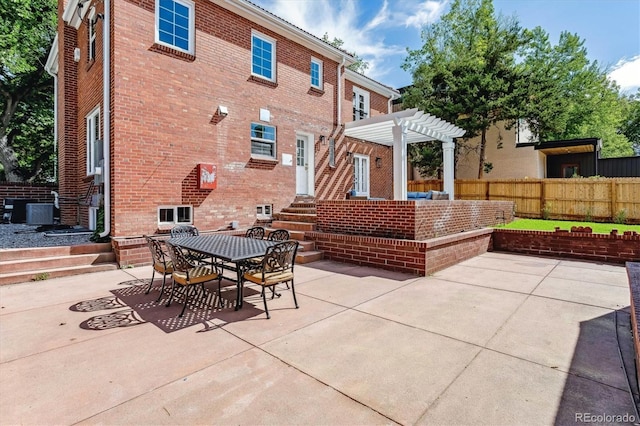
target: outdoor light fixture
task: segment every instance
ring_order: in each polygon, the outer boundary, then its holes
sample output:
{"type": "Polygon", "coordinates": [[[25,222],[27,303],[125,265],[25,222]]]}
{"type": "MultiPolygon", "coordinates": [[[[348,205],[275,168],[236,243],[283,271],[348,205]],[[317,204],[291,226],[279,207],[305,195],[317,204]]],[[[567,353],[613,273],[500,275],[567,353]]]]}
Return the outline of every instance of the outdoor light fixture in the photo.
{"type": "Polygon", "coordinates": [[[350,161],[353,157],[353,153],[349,151],[346,152],[346,157],[347,161],[350,161]]]}
{"type": "Polygon", "coordinates": [[[226,106],[220,105],[219,104],[218,110],[218,114],[221,116],[227,116],[228,114],[228,109],[226,106]]]}
{"type": "Polygon", "coordinates": [[[324,144],[325,142],[325,137],[324,135],[320,135],[319,137],[319,141],[324,144]]]}
{"type": "Polygon", "coordinates": [[[375,161],[376,167],[377,168],[381,168],[382,164],[382,160],[381,157],[376,157],[375,161]]]}

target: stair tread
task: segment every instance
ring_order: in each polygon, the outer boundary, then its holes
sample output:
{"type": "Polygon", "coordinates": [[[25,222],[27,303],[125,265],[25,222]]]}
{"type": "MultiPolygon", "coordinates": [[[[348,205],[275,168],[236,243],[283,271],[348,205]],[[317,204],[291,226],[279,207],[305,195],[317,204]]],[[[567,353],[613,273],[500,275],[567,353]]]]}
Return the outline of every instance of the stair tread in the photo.
{"type": "Polygon", "coordinates": [[[0,277],[7,277],[24,275],[35,274],[46,272],[68,271],[72,270],[93,269],[107,266],[106,267],[118,269],[117,263],[113,262],[105,262],[97,264],[89,265],[80,265],[64,267],[54,268],[48,268],[36,271],[27,271],[7,273],[0,273],[0,277]]]}

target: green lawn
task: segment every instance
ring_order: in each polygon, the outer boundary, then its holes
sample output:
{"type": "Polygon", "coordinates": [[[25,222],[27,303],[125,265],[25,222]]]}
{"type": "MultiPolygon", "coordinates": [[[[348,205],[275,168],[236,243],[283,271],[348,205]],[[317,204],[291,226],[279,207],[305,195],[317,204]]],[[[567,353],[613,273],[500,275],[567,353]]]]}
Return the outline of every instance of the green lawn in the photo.
{"type": "Polygon", "coordinates": [[[534,219],[517,219],[508,224],[497,226],[498,228],[509,229],[529,230],[554,231],[556,227],[558,227],[563,230],[570,230],[572,226],[576,226],[591,227],[594,233],[602,233],[609,234],[611,230],[616,229],[620,233],[627,231],[635,231],[640,233],[640,225],[629,225],[610,223],[578,222],[569,221],[534,219]]]}

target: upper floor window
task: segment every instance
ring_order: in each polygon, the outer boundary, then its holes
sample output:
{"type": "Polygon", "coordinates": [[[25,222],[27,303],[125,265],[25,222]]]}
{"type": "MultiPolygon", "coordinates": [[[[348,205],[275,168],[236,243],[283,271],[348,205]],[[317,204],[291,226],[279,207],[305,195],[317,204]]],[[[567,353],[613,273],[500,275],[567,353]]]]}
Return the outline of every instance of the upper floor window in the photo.
{"type": "Polygon", "coordinates": [[[254,155],[264,156],[272,158],[276,157],[276,127],[257,123],[251,123],[251,154],[254,155]]]}
{"type": "Polygon", "coordinates": [[[367,118],[369,117],[369,92],[354,86],[353,89],[353,120],[355,121],[367,118]]]}
{"type": "Polygon", "coordinates": [[[266,79],[271,81],[275,81],[275,61],[276,41],[269,37],[256,32],[252,32],[252,45],[251,49],[252,55],[252,74],[266,79]]]}
{"type": "Polygon", "coordinates": [[[310,72],[311,86],[318,89],[322,90],[323,86],[322,87],[323,81],[323,64],[321,60],[315,58],[311,58],[310,68],[310,72]]]}
{"type": "Polygon", "coordinates": [[[96,31],[97,19],[95,16],[95,8],[92,8],[89,16],[88,23],[88,60],[92,62],[95,58],[96,50],[96,31]]]}
{"type": "Polygon", "coordinates": [[[100,108],[99,106],[86,116],[86,151],[87,155],[86,160],[86,167],[87,175],[94,175],[102,157],[102,153],[100,141],[100,108]]]}
{"type": "Polygon", "coordinates": [[[194,3],[189,0],[156,0],[156,42],[188,53],[193,54],[194,39],[195,35],[194,24],[194,3]]]}

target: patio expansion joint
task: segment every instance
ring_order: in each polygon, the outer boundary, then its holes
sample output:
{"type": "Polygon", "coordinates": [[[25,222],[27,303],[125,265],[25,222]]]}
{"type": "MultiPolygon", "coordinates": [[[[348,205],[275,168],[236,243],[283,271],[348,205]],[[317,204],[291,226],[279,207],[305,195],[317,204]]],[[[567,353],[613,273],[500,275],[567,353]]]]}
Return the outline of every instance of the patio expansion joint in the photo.
{"type": "MultiPolygon", "coordinates": [[[[268,343],[283,337],[279,337],[260,343],[260,345],[256,345],[228,330],[223,325],[218,327],[234,337],[251,346],[251,347],[239,353],[243,353],[255,349],[277,360],[288,367],[325,386],[344,396],[357,404],[362,406],[370,410],[396,424],[402,424],[385,414],[347,394],[342,391],[299,368],[263,348],[262,346],[268,343]]],[[[287,335],[303,329],[337,315],[351,309],[346,309],[344,310],[318,320],[299,328],[291,331],[287,335]]]]}

